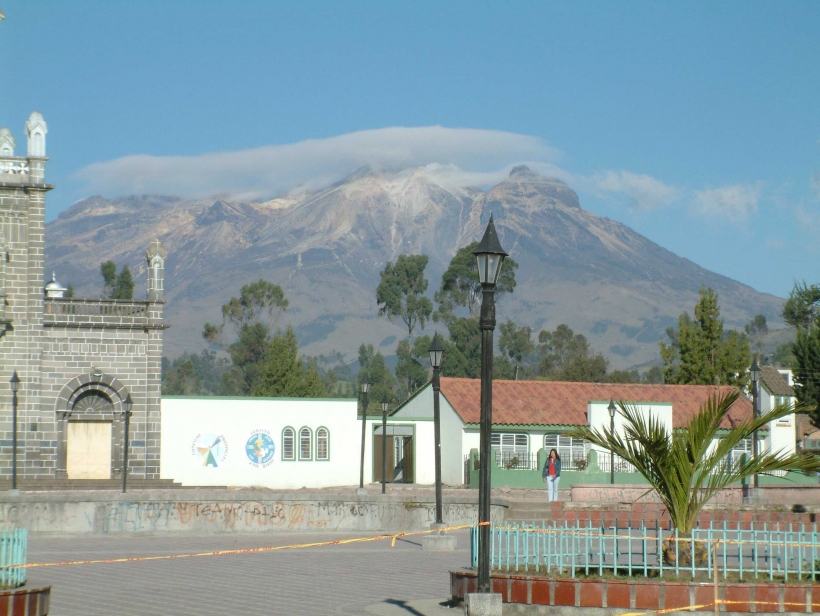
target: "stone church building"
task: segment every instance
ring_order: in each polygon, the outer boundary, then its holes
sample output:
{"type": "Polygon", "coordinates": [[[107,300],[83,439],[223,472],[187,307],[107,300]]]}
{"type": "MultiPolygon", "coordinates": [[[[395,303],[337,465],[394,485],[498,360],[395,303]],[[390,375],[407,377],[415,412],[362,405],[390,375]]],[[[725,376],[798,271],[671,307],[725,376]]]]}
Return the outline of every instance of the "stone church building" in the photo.
{"type": "Polygon", "coordinates": [[[15,370],[19,376],[17,428],[17,479],[111,479],[121,476],[123,462],[124,402],[129,394],[133,404],[129,430],[128,476],[158,480],[160,472],[160,411],[164,292],[163,284],[166,253],[158,239],[147,248],[147,292],[145,300],[76,299],[64,297],[65,290],[52,275],[46,284],[44,266],[46,193],[54,187],[46,183],[46,124],[40,113],[33,112],[26,123],[27,155],[15,156],[15,140],[7,128],[0,129],[0,478],[11,477],[13,436],[11,379],[15,370]]]}

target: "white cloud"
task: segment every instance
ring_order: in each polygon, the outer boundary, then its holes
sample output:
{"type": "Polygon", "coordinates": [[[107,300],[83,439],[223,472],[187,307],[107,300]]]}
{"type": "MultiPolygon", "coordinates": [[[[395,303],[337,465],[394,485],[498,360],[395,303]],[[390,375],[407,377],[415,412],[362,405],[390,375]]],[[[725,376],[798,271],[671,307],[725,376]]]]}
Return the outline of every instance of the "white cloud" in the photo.
{"type": "Polygon", "coordinates": [[[761,191],[763,185],[761,181],[754,184],[740,184],[701,190],[695,192],[694,211],[702,215],[724,217],[733,222],[745,221],[749,215],[757,211],[761,191]]]}
{"type": "Polygon", "coordinates": [[[193,197],[223,194],[246,199],[256,199],[276,196],[295,188],[308,189],[324,187],[363,165],[400,168],[438,163],[472,171],[476,174],[474,182],[499,177],[499,172],[487,173],[524,160],[551,161],[560,153],[536,137],[494,130],[460,129],[433,126],[415,128],[397,127],[361,131],[334,137],[232,152],[210,153],[197,156],[165,156],[135,155],[89,165],[78,172],[77,177],[85,183],[87,191],[102,193],[108,196],[141,193],[154,193],[193,197]]]}
{"type": "Polygon", "coordinates": [[[595,173],[587,182],[591,182],[593,188],[604,192],[625,194],[630,199],[630,207],[639,210],[653,210],[672,203],[679,198],[679,190],[666,184],[662,181],[648,175],[638,174],[628,171],[610,171],[595,173]]]}
{"type": "Polygon", "coordinates": [[[802,204],[795,209],[795,214],[799,227],[804,231],[812,233],[817,233],[820,229],[820,215],[816,211],[810,212],[805,209],[802,204]]]}

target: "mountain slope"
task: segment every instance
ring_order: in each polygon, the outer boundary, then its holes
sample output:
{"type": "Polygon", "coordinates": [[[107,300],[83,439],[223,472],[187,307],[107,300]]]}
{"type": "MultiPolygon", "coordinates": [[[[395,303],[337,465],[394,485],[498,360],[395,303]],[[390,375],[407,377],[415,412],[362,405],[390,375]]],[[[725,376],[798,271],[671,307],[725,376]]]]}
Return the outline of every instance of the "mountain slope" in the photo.
{"type": "Polygon", "coordinates": [[[144,272],[143,252],[152,238],[161,237],[169,254],[166,275],[167,321],[166,354],[170,356],[204,347],[200,335],[203,323],[220,319],[219,307],[244,284],[261,277],[282,285],[292,306],[282,321],[294,324],[305,352],[313,354],[338,350],[352,359],[360,342],[373,343],[388,355],[394,352],[396,339],[406,335],[399,325],[376,317],[375,290],[383,264],[403,253],[427,253],[431,296],[456,249],[478,238],[492,212],[504,247],[519,263],[517,291],[499,302],[498,317],[532,325],[535,331],[566,323],[585,336],[618,367],[643,363],[657,357],[657,342],[682,311],[692,309],[701,285],[711,286],[719,293],[723,317],[729,326],[741,326],[759,312],[776,321],[783,301],[702,268],[666,250],[622,224],[583,210],[575,193],[563,182],[537,175],[525,167],[514,168],[507,180],[487,191],[456,186],[438,166],[394,172],[361,169],[344,180],[314,193],[289,195],[263,203],[237,203],[222,199],[187,201],[176,198],[147,195],[108,200],[97,196],[78,203],[47,225],[47,269],[57,271],[59,281],[73,283],[79,295],[98,296],[100,287],[99,264],[106,259],[129,264],[138,276],[144,272]]]}

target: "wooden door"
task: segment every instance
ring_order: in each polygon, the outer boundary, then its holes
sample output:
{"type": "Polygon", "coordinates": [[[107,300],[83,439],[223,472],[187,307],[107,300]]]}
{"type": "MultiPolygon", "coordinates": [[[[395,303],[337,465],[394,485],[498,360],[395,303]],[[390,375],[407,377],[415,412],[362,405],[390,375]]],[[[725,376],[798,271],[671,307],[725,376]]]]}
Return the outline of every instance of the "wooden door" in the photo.
{"type": "MultiPolygon", "coordinates": [[[[379,483],[382,481],[382,442],[384,437],[377,433],[374,437],[374,463],[373,472],[374,482],[379,483]]],[[[386,483],[391,483],[395,480],[394,471],[395,462],[394,459],[394,444],[392,435],[388,435],[386,444],[387,452],[387,459],[386,463],[387,473],[386,483]]]]}
{"type": "Polygon", "coordinates": [[[402,474],[404,483],[414,483],[414,458],[413,460],[414,447],[413,436],[406,436],[397,438],[404,438],[404,445],[403,449],[404,453],[403,465],[402,466],[403,470],[402,474]]]}
{"type": "Polygon", "coordinates": [[[111,446],[112,424],[108,422],[91,422],[69,421],[67,428],[67,474],[69,479],[111,479],[111,446]]]}

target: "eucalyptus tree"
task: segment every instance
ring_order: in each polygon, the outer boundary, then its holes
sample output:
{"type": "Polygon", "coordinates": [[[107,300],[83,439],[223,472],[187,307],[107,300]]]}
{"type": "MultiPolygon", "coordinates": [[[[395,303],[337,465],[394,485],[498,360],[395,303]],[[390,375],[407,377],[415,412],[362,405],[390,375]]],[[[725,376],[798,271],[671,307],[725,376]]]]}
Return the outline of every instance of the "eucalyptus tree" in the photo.
{"type": "Polygon", "coordinates": [[[399,255],[395,264],[388,262],[381,274],[381,279],[376,291],[377,303],[380,307],[379,315],[391,319],[397,316],[403,321],[408,329],[408,336],[412,337],[413,330],[418,325],[423,329],[433,310],[432,302],[424,294],[428,286],[428,280],[423,276],[429,258],[425,255],[399,255]]]}

